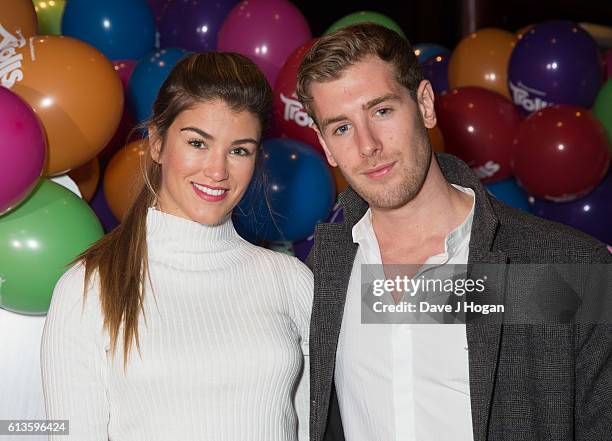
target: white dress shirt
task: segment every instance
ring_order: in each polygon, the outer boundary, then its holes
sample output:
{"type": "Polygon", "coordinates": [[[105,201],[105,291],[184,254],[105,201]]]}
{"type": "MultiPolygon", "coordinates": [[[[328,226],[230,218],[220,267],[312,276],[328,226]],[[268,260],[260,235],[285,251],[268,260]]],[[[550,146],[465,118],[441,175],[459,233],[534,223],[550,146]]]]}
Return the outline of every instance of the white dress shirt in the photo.
{"type": "MultiPolygon", "coordinates": [[[[351,273],[337,350],[335,382],[346,441],[460,441],[473,440],[470,398],[468,348],[465,324],[361,324],[361,264],[382,264],[379,247],[371,222],[371,212],[370,209],[352,229],[353,241],[359,245],[351,273]]],[[[448,234],[445,240],[445,252],[428,258],[424,265],[467,264],[471,229],[474,211],[474,201],[471,210],[464,222],[448,234]]],[[[452,184],[458,189],[472,196],[475,202],[474,190],[452,184]]]]}

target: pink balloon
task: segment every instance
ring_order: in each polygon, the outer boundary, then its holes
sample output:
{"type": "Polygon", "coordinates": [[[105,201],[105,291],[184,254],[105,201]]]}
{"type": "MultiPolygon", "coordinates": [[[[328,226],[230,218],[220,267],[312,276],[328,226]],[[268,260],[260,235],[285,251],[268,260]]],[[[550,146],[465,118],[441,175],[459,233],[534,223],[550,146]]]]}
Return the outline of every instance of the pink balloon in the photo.
{"type": "Polygon", "coordinates": [[[288,56],[298,47],[312,38],[310,27],[301,12],[287,0],[244,0],[234,7],[225,20],[219,33],[218,50],[237,52],[249,57],[262,69],[271,85],[274,85],[278,74],[288,56]]]}
{"type": "Polygon", "coordinates": [[[34,187],[43,170],[46,154],[46,140],[44,130],[38,118],[30,106],[17,95],[6,88],[0,86],[0,215],[13,208],[26,198],[34,187]]]}
{"type": "Polygon", "coordinates": [[[112,62],[115,70],[119,76],[121,80],[124,91],[127,91],[129,80],[137,63],[137,60],[117,60],[112,62]]]}

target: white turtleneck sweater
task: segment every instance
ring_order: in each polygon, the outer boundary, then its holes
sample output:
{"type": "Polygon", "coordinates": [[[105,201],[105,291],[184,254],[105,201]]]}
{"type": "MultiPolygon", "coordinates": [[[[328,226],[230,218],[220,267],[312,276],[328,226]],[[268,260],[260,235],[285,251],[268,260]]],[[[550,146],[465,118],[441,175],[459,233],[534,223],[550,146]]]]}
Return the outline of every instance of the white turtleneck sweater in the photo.
{"type": "Polygon", "coordinates": [[[42,338],[41,357],[47,419],[69,420],[70,436],[51,436],[50,440],[107,441],[202,441],[284,441],[307,440],[309,407],[308,334],[313,287],[312,274],[298,259],[252,245],[238,235],[229,217],[216,226],[207,226],[149,208],[147,219],[147,245],[154,297],[147,283],[144,307],[146,318],[141,314],[139,327],[140,355],[133,347],[125,373],[123,369],[123,343],[118,344],[115,358],[111,357],[108,333],[104,330],[96,275],[83,305],[84,266],[76,264],[62,276],[55,287],[42,338]]]}

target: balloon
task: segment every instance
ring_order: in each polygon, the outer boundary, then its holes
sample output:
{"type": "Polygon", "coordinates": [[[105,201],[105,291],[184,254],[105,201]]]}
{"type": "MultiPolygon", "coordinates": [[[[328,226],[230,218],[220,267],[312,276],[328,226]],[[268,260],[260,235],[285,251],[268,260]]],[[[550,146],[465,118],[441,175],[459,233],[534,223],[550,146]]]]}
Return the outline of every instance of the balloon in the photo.
{"type": "Polygon", "coordinates": [[[4,87],[0,87],[0,182],[0,216],[21,202],[31,192],[42,172],[46,155],[46,147],[44,130],[37,117],[29,105],[14,93],[4,87]]]}
{"type": "Polygon", "coordinates": [[[133,71],[128,87],[127,96],[131,111],[139,124],[145,121],[151,116],[152,109],[159,90],[172,69],[187,53],[181,49],[171,48],[152,52],[139,61],[133,71]]]}
{"type": "Polygon", "coordinates": [[[607,131],[609,143],[609,147],[612,152],[612,79],[608,79],[597,95],[594,105],[592,109],[593,113],[603,125],[607,131]]]}
{"type": "Polygon", "coordinates": [[[425,43],[423,44],[417,44],[413,46],[414,51],[418,61],[422,63],[428,59],[439,55],[444,56],[450,55],[450,50],[440,45],[432,43],[425,43]]]}
{"type": "Polygon", "coordinates": [[[560,222],[566,224],[593,236],[605,243],[612,243],[612,229],[609,221],[612,217],[612,174],[608,174],[600,184],[593,190],[583,197],[569,202],[550,202],[542,199],[530,198],[530,203],[534,214],[549,220],[560,222]]]}
{"type": "Polygon", "coordinates": [[[301,141],[311,146],[323,154],[322,148],[312,127],[314,123],[304,110],[302,105],[297,99],[296,90],[297,72],[305,54],[312,46],[316,40],[312,40],[297,48],[289,57],[279,73],[276,82],[274,89],[274,116],[277,126],[283,135],[289,138],[301,141]]]}
{"type": "Polygon", "coordinates": [[[568,104],[590,108],[602,83],[602,63],[596,43],[588,33],[575,23],[564,21],[549,21],[533,26],[517,43],[511,55],[508,67],[508,83],[514,103],[526,114],[539,110],[551,104],[568,104]]]}
{"type": "Polygon", "coordinates": [[[100,174],[100,168],[98,159],[94,158],[93,160],[77,168],[70,171],[68,175],[75,181],[84,199],[89,202],[93,197],[98,185],[100,174]]]}
{"type": "Polygon", "coordinates": [[[34,0],[34,5],[37,17],[38,25],[38,34],[43,35],[61,35],[61,26],[63,10],[64,10],[66,2],[65,0],[34,0]]]}
{"type": "Polygon", "coordinates": [[[515,34],[516,35],[518,39],[520,39],[528,32],[533,28],[534,24],[530,24],[528,25],[523,27],[516,31],[515,34]]]}
{"type": "Polygon", "coordinates": [[[19,38],[27,38],[37,34],[37,19],[34,5],[31,0],[2,0],[2,8],[0,12],[0,50],[4,48],[4,44],[7,38],[7,34],[19,38]]]}
{"type": "Polygon", "coordinates": [[[445,152],[444,138],[440,129],[438,126],[434,126],[432,129],[428,129],[428,133],[430,141],[432,147],[432,151],[437,152],[445,152]]]}
{"type": "Polygon", "coordinates": [[[30,104],[41,120],[47,135],[49,161],[47,165],[46,174],[51,175],[62,174],[93,159],[112,137],[119,123],[123,104],[123,94],[120,81],[110,62],[94,48],[83,42],[65,36],[40,36],[29,39],[27,44],[18,50],[18,55],[21,59],[12,72],[14,81],[7,86],[30,104]]]}
{"type": "Polygon", "coordinates": [[[301,12],[287,0],[243,0],[231,10],[223,24],[219,33],[218,47],[220,51],[237,52],[249,57],[262,69],[271,85],[275,84],[278,73],[289,55],[298,47],[312,38],[310,27],[301,12]]]}
{"type": "MultiPolygon", "coordinates": [[[[301,261],[305,261],[309,254],[314,244],[314,234],[312,234],[305,239],[298,241],[293,242],[293,249],[294,255],[300,259],[301,261]]],[[[343,209],[340,203],[336,202],[333,207],[330,215],[326,219],[323,223],[340,223],[344,221],[344,216],[343,209]]]]}
{"type": "Polygon", "coordinates": [[[612,49],[610,49],[604,53],[604,63],[605,67],[604,78],[606,80],[610,78],[612,78],[612,49]]]}
{"type": "Polygon", "coordinates": [[[151,10],[145,0],[106,0],[102,1],[80,0],[71,0],[66,4],[62,20],[62,33],[86,42],[95,47],[111,60],[124,59],[138,59],[155,48],[155,21],[151,10]]]}
{"type": "Polygon", "coordinates": [[[119,76],[123,87],[124,91],[127,92],[129,81],[137,64],[137,60],[117,60],[112,62],[115,70],[119,76]]]}
{"type": "Polygon", "coordinates": [[[250,239],[263,239],[269,241],[279,241],[284,240],[295,241],[306,237],[312,233],[316,224],[326,218],[333,204],[334,194],[333,178],[324,158],[310,147],[298,141],[287,139],[273,139],[264,141],[263,150],[266,181],[264,189],[259,188],[255,179],[234,211],[234,222],[239,233],[250,239]],[[270,203],[269,208],[262,193],[266,193],[270,203]]]}
{"type": "Polygon", "coordinates": [[[217,49],[218,34],[225,19],[233,7],[237,4],[239,0],[178,0],[168,4],[160,21],[159,27],[161,48],[178,47],[191,51],[198,52],[213,51],[217,49]]]}
{"type": "Polygon", "coordinates": [[[436,95],[441,95],[449,89],[448,71],[449,57],[448,55],[437,55],[427,59],[420,65],[425,79],[429,80],[436,95]]]}
{"type": "Polygon", "coordinates": [[[394,31],[403,37],[406,38],[406,37],[398,23],[385,15],[372,11],[360,11],[348,15],[336,21],[325,31],[324,35],[328,34],[336,30],[346,26],[358,23],[370,22],[378,24],[394,31]]]}
{"type": "Polygon", "coordinates": [[[108,164],[104,176],[104,191],[107,203],[116,219],[122,220],[144,183],[142,173],[141,162],[145,155],[148,148],[148,142],[146,139],[132,142],[116,153],[108,164]]]}
{"type": "Polygon", "coordinates": [[[507,80],[507,72],[509,59],[518,38],[512,33],[497,28],[486,28],[470,34],[459,43],[453,52],[449,62],[448,78],[450,87],[455,88],[469,86],[477,86],[491,90],[511,99],[508,89],[507,80]]]}
{"type": "Polygon", "coordinates": [[[516,182],[515,178],[508,178],[501,181],[485,185],[486,189],[497,199],[511,206],[527,212],[531,212],[527,194],[516,182]]]}
{"type": "Polygon", "coordinates": [[[103,185],[99,185],[97,190],[94,195],[90,203],[90,205],[97,217],[101,223],[105,233],[112,231],[118,224],[119,226],[119,221],[115,218],[110,209],[106,200],[103,189],[103,185]]]}
{"type": "Polygon", "coordinates": [[[477,87],[464,87],[449,91],[441,96],[436,102],[436,110],[440,129],[446,142],[445,148],[446,152],[453,154],[464,160],[476,173],[484,183],[489,183],[504,179],[511,175],[511,161],[514,147],[512,141],[520,122],[520,117],[514,105],[502,95],[489,90],[477,87]]]}
{"type": "Polygon", "coordinates": [[[0,306],[13,312],[37,315],[46,314],[54,286],[70,262],[102,236],[103,231],[93,212],[85,202],[69,190],[46,179],[42,180],[29,197],[18,207],[0,219],[0,277],[3,281],[0,294],[0,306]]]}
{"type": "Polygon", "coordinates": [[[604,127],[588,110],[568,105],[553,105],[534,113],[521,123],[515,141],[514,172],[518,182],[530,195],[554,201],[567,201],[583,196],[601,182],[608,168],[610,157],[607,137],[604,127]]]}

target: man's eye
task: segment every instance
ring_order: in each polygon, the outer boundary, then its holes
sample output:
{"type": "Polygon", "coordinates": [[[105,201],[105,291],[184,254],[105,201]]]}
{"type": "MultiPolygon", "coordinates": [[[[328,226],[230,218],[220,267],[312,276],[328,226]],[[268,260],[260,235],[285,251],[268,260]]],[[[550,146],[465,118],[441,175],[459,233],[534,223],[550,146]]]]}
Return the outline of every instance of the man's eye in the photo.
{"type": "Polygon", "coordinates": [[[343,135],[348,129],[348,125],[346,124],[344,124],[335,129],[333,133],[335,134],[333,135],[343,135]]]}
{"type": "Polygon", "coordinates": [[[195,139],[193,139],[188,141],[188,143],[192,146],[197,149],[201,149],[205,147],[205,143],[203,141],[195,139]]]}
{"type": "Polygon", "coordinates": [[[392,111],[392,109],[390,108],[383,108],[378,110],[377,110],[376,114],[381,116],[385,116],[389,115],[392,111]]]}

